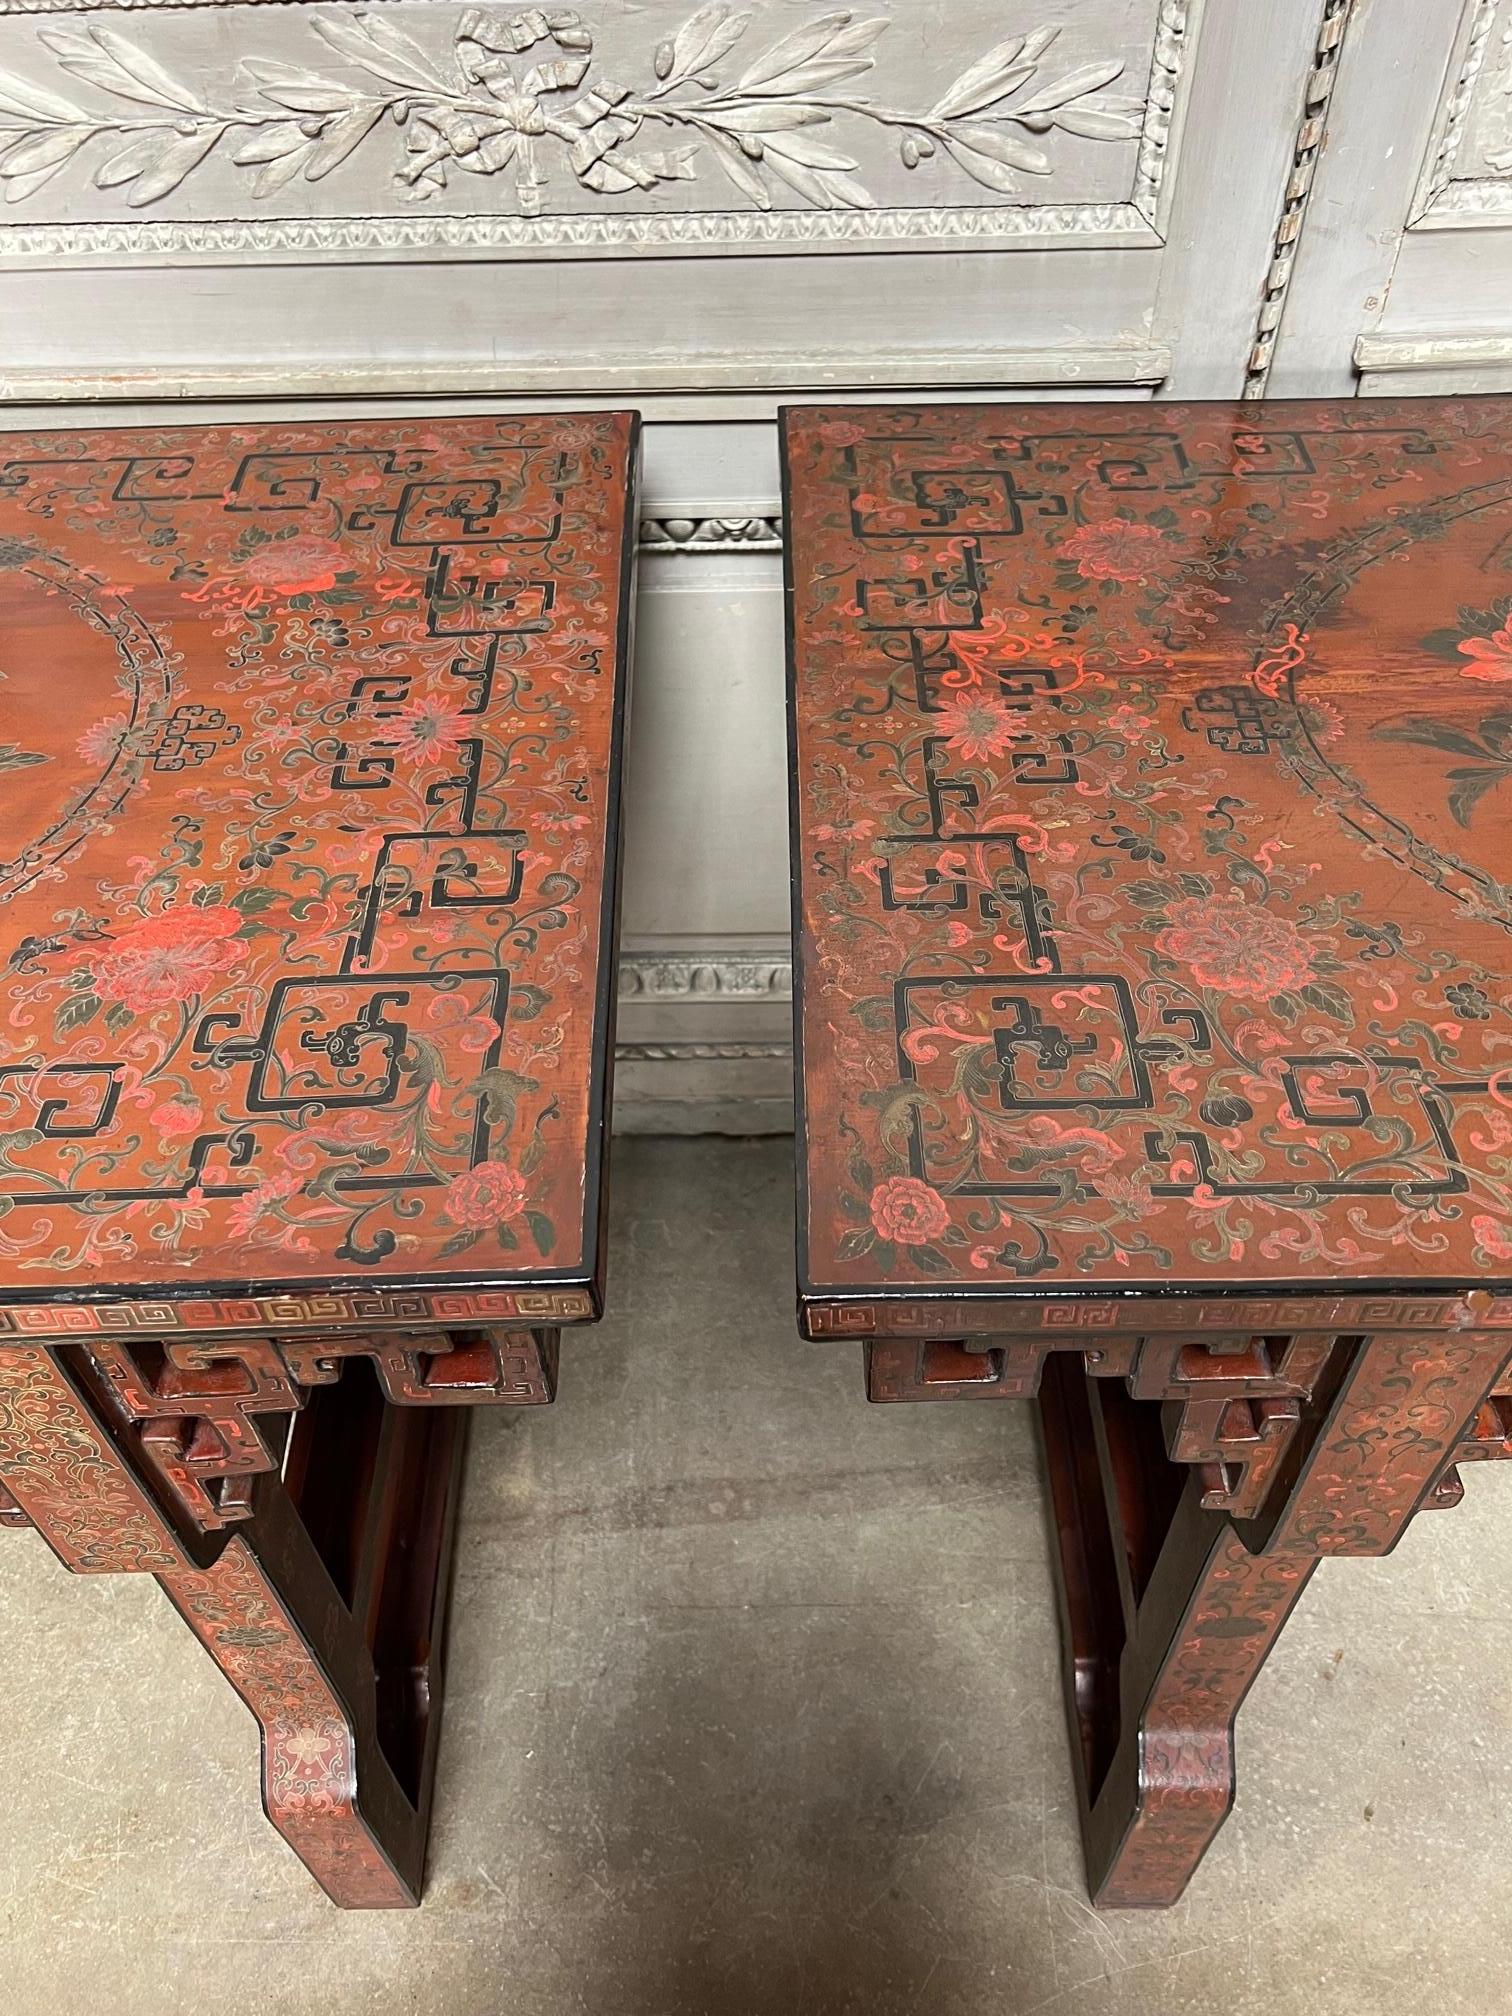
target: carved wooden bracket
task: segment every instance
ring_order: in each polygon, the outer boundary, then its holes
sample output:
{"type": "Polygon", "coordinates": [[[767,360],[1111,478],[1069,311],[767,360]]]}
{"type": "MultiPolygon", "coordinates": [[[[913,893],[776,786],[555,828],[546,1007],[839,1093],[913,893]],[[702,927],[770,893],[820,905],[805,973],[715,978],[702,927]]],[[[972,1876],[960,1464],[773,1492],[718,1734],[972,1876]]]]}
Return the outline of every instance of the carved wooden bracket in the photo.
{"type": "Polygon", "coordinates": [[[207,1533],[251,1517],[250,1479],[280,1467],[287,1418],[304,1407],[309,1390],[336,1383],[351,1358],[368,1358],[389,1401],[405,1405],[468,1404],[542,1405],[555,1398],[559,1331],[482,1329],[451,1332],[251,1337],[238,1340],[122,1342],[100,1340],[87,1352],[123,1420],[138,1426],[141,1455],[193,1523],[207,1533]]]}
{"type": "Polygon", "coordinates": [[[1466,1435],[1455,1452],[1454,1460],[1437,1481],[1423,1508],[1427,1510],[1451,1509],[1463,1501],[1464,1489],[1458,1466],[1467,1461],[1498,1460],[1512,1456],[1512,1379],[1498,1386],[1480,1406],[1466,1435]]]}
{"type": "MultiPolygon", "coordinates": [[[[1124,1375],[1132,1398],[1162,1401],[1162,1425],[1170,1459],[1197,1467],[1202,1476],[1204,1507],[1244,1519],[1258,1516],[1280,1460],[1300,1422],[1300,1402],[1310,1395],[1338,1339],[1327,1337],[1253,1336],[1196,1344],[1168,1338],[1129,1340],[1130,1361],[1124,1375]]],[[[1120,1369],[1111,1352],[1088,1354],[1088,1370],[1095,1376],[1116,1376],[1120,1369]]]]}
{"type": "MultiPolygon", "coordinates": [[[[1284,1452],[1301,1421],[1300,1404],[1311,1392],[1339,1338],[1327,1336],[1250,1336],[1194,1341],[1168,1337],[1127,1337],[1082,1352],[1089,1376],[1124,1380],[1133,1399],[1162,1403],[1162,1427],[1171,1461],[1196,1467],[1202,1476],[1204,1506],[1240,1519],[1257,1517],[1284,1452]]],[[[1047,1353],[1065,1347],[1039,1338],[975,1347],[964,1341],[879,1341],[867,1345],[867,1397],[880,1404],[907,1400],[1030,1399],[1037,1395],[1047,1353]]]]}

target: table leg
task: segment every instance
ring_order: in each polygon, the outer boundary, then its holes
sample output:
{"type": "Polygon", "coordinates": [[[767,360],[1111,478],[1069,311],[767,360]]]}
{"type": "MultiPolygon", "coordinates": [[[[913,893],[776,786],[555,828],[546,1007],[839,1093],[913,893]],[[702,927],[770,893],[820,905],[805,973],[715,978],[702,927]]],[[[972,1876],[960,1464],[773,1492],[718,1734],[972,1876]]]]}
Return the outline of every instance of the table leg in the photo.
{"type": "Polygon", "coordinates": [[[418,1902],[439,1723],[442,1638],[465,1421],[451,1409],[393,1407],[366,1366],[317,1392],[291,1419],[280,1466],[250,1479],[244,1517],[231,1529],[206,1535],[166,1504],[86,1359],[71,1350],[0,1346],[0,1489],[74,1572],[150,1571],[262,1726],[264,1803],[269,1817],[334,1901],[350,1908],[390,1908],[418,1902]]]}
{"type": "Polygon", "coordinates": [[[1234,1794],[1233,1728],[1239,1707],[1316,1564],[1315,1557],[1250,1554],[1228,1521],[1203,1509],[1201,1476],[1179,1472],[1163,1457],[1157,1423],[1119,1388],[1085,1378],[1079,1359],[1067,1355],[1047,1364],[1041,1390],[1041,1421],[1058,1553],[1058,1580],[1068,1709],[1091,1894],[1099,1906],[1161,1907],[1176,1902],[1232,1806],[1234,1794]]]}
{"type": "MultiPolygon", "coordinates": [[[[262,1734],[262,1794],[267,1816],[335,1902],[349,1908],[390,1908],[419,1902],[442,1697],[442,1646],[454,1509],[465,1423],[456,1413],[384,1407],[371,1455],[371,1483],[365,1498],[345,1507],[335,1532],[306,1524],[290,1494],[266,1491],[251,1523],[239,1529],[210,1567],[157,1576],[171,1602],[258,1720],[262,1734]]],[[[340,1433],[329,1413],[315,1432],[340,1433]]],[[[326,1409],[301,1417],[295,1433],[326,1409]]],[[[312,1476],[323,1467],[313,1449],[312,1476]]]]}
{"type": "Polygon", "coordinates": [[[1276,1497],[1265,1518],[1240,1521],[1214,1509],[1201,1472],[1170,1461],[1157,1407],[1133,1399],[1120,1384],[1089,1377],[1077,1356],[1052,1357],[1044,1367],[1039,1407],[1054,1526],[1067,1695],[1089,1879],[1094,1901],[1108,1907],[1159,1907],[1178,1899],[1233,1804],[1235,1717],[1320,1557],[1389,1552],[1416,1511],[1434,1503],[1436,1485],[1473,1430],[1478,1411],[1499,1380],[1508,1348],[1507,1338],[1473,1332],[1453,1337],[1403,1335],[1341,1340],[1276,1477],[1276,1497]]]}

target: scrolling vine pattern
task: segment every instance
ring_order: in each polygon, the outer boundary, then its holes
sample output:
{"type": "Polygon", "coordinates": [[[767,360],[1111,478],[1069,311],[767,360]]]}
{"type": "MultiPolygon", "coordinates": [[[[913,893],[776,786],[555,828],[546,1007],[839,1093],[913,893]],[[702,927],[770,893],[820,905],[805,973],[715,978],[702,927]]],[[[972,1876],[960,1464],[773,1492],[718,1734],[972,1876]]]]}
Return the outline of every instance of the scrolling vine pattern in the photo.
{"type": "Polygon", "coordinates": [[[746,46],[755,13],[716,3],[702,7],[653,52],[651,78],[637,88],[594,74],[594,31],[576,10],[530,8],[510,16],[467,9],[458,20],[448,67],[380,13],[316,16],[309,25],[348,73],[337,76],[267,59],[243,58],[236,102],[216,106],[131,40],[96,23],[38,31],[62,70],[118,102],[100,111],[18,75],[0,75],[0,182],[7,203],[24,202],[89,149],[99,155],[91,180],[138,209],[167,197],[217,153],[249,173],[253,196],[267,200],[297,180],[318,183],[389,127],[405,136],[395,181],[421,199],[444,191],[453,171],[488,177],[511,171],[520,215],[539,217],[548,203],[548,161],[561,152],[581,188],[607,197],[697,178],[706,151],[741,197],[761,211],[792,200],[815,209],[875,209],[877,200],[858,176],[859,161],[827,132],[840,121],[895,130],[903,164],[911,171],[945,158],[996,195],[1017,196],[1023,176],[1051,176],[1055,163],[1037,140],[1057,130],[1093,142],[1129,142],[1140,137],[1144,101],[1108,92],[1126,66],[1117,56],[1046,71],[1058,26],[1011,36],[991,47],[922,111],[893,110],[839,89],[870,70],[889,20],[845,9],[822,14],[752,55],[746,46]],[[670,146],[638,152],[634,143],[665,128],[670,146]],[[727,57],[744,65],[732,79],[720,73],[727,57]]]}
{"type": "MultiPolygon", "coordinates": [[[[0,824],[0,1257],[21,1305],[72,1283],[117,1283],[120,1301],[166,1281],[185,1299],[195,1286],[381,1283],[387,1303],[295,1299],[322,1328],[389,1323],[404,1271],[475,1280],[545,1326],[592,1313],[575,1277],[596,1267],[596,1180],[607,1037],[596,984],[610,941],[624,562],[633,428],[625,415],[558,418],[11,435],[0,463],[0,629],[4,629],[6,733],[48,755],[9,787],[0,824]],[[536,1289],[558,1285],[575,1299],[544,1314],[536,1289]]],[[[170,1295],[147,1321],[196,1331],[257,1320],[170,1295]]],[[[424,1294],[408,1310],[419,1324],[453,1317],[424,1294]]]]}
{"type": "Polygon", "coordinates": [[[1006,1286],[1047,1277],[1141,1281],[1222,1273],[1229,1281],[1501,1279],[1512,1256],[1512,1085],[1507,1074],[1508,778],[1512,773],[1512,639],[1506,414],[1491,401],[1342,407],[1108,409],[812,408],[788,420],[803,1052],[811,1292],[1006,1286]]]}

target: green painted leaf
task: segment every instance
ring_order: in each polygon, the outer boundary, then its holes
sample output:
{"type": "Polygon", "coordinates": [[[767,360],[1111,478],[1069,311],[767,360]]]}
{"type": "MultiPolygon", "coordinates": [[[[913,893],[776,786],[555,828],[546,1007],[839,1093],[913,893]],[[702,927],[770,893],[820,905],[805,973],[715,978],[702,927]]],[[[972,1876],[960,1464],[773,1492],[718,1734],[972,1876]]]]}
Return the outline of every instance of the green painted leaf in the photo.
{"type": "Polygon", "coordinates": [[[524,983],[511,986],[508,1005],[510,1019],[514,1022],[530,1021],[537,1018],[550,998],[543,989],[524,983]]]}
{"type": "Polygon", "coordinates": [[[864,1029],[875,1032],[893,1028],[894,1016],[892,1000],[886,995],[861,998],[853,1003],[851,1013],[864,1029]]]}
{"type": "Polygon", "coordinates": [[[1482,741],[1453,723],[1423,718],[1380,727],[1376,732],[1376,740],[1435,748],[1445,753],[1469,756],[1484,761],[1489,753],[1482,741]]]}
{"type": "Polygon", "coordinates": [[[1453,781],[1448,800],[1449,810],[1456,823],[1464,829],[1469,828],[1473,811],[1483,797],[1494,787],[1512,775],[1512,767],[1504,768],[1468,768],[1452,770],[1449,775],[1453,781]]]}
{"type": "Polygon", "coordinates": [[[1428,633],[1422,640],[1423,648],[1433,654],[1452,658],[1458,654],[1458,646],[1463,633],[1457,629],[1444,628],[1428,633]]]}
{"type": "Polygon", "coordinates": [[[503,1067],[494,1067],[479,1074],[467,1088],[469,1093],[482,1101],[484,1120],[489,1126],[500,1130],[507,1136],[514,1126],[518,1099],[522,1094],[539,1089],[537,1080],[503,1067]]]}
{"type": "Polygon", "coordinates": [[[55,1031],[60,1037],[86,1025],[102,1007],[101,998],[96,994],[91,992],[74,996],[59,1007],[55,1016],[55,1031]]]}
{"type": "Polygon", "coordinates": [[[304,1185],[305,1194],[318,1201],[350,1207],[350,1201],[342,1193],[341,1185],[363,1174],[363,1165],[349,1157],[323,1168],[304,1185]]]}
{"type": "Polygon", "coordinates": [[[1344,989],[1331,983],[1315,980],[1300,988],[1301,999],[1309,1005],[1351,1029],[1355,1026],[1355,1013],[1350,996],[1344,989]]]}
{"type": "Polygon", "coordinates": [[[879,1113],[878,1132],[883,1147],[897,1154],[904,1154],[913,1134],[913,1117],[918,1109],[929,1102],[929,1095],[919,1086],[899,1083],[878,1096],[879,1113]]]}
{"type": "Polygon", "coordinates": [[[468,1229],[460,1231],[447,1240],[441,1248],[439,1258],[450,1258],[468,1250],[482,1238],[482,1232],[478,1230],[468,1229]]]}
{"type": "Polygon", "coordinates": [[[278,891],[264,886],[243,888],[230,899],[230,906],[245,916],[253,916],[271,907],[278,899],[278,891]]]}
{"type": "Polygon", "coordinates": [[[551,1220],[542,1212],[535,1210],[526,1211],[526,1221],[537,1246],[543,1257],[549,1257],[555,1245],[555,1231],[551,1220]]]}

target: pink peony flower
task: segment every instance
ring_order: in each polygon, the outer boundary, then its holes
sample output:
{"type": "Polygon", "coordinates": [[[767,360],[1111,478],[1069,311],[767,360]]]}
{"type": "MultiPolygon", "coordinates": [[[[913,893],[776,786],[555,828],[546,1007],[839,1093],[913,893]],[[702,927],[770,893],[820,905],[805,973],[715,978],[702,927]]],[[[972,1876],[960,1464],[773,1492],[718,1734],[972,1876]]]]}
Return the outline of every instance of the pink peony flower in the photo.
{"type": "Polygon", "coordinates": [[[177,906],[142,920],[112,939],[108,948],[95,960],[95,979],[99,993],[141,1014],[176,1003],[203,992],[242,953],[241,914],[228,906],[177,906]]]}
{"type": "Polygon", "coordinates": [[[881,1239],[904,1245],[923,1245],[943,1235],[950,1223],[947,1207],[939,1192],[919,1179],[903,1176],[893,1176],[876,1186],[871,1196],[871,1213],[874,1228],[881,1239]]]}
{"type": "Polygon", "coordinates": [[[149,1123],[163,1140],[175,1139],[196,1134],[203,1122],[203,1109],[198,1101],[188,1097],[176,1097],[164,1101],[154,1107],[149,1115],[149,1123]]]}
{"type": "Polygon", "coordinates": [[[1188,898],[1169,906],[1169,926],[1158,935],[1158,950],[1190,966],[1196,983],[1238,996],[1263,999],[1311,980],[1313,970],[1308,946],[1290,921],[1235,895],[1188,898]]]}
{"type": "Polygon", "coordinates": [[[485,1229],[518,1216],[523,1206],[526,1193],[525,1179],[503,1162],[488,1162],[454,1177],[446,1189],[443,1210],[453,1222],[467,1229],[485,1229]]]}
{"type": "Polygon", "coordinates": [[[1472,1226],[1479,1248],[1490,1258],[1500,1260],[1512,1260],[1512,1220],[1495,1218],[1489,1214],[1480,1214],[1472,1219],[1472,1226]]]}
{"type": "Polygon", "coordinates": [[[243,563],[240,572],[257,586],[287,596],[324,591],[334,586],[340,572],[350,564],[349,557],[335,541],[315,535],[301,534],[265,545],[243,563]]]}
{"type": "Polygon", "coordinates": [[[1464,677],[1497,683],[1512,682],[1512,621],[1487,637],[1472,637],[1462,640],[1457,647],[1459,652],[1475,662],[1460,669],[1464,677]]]}

